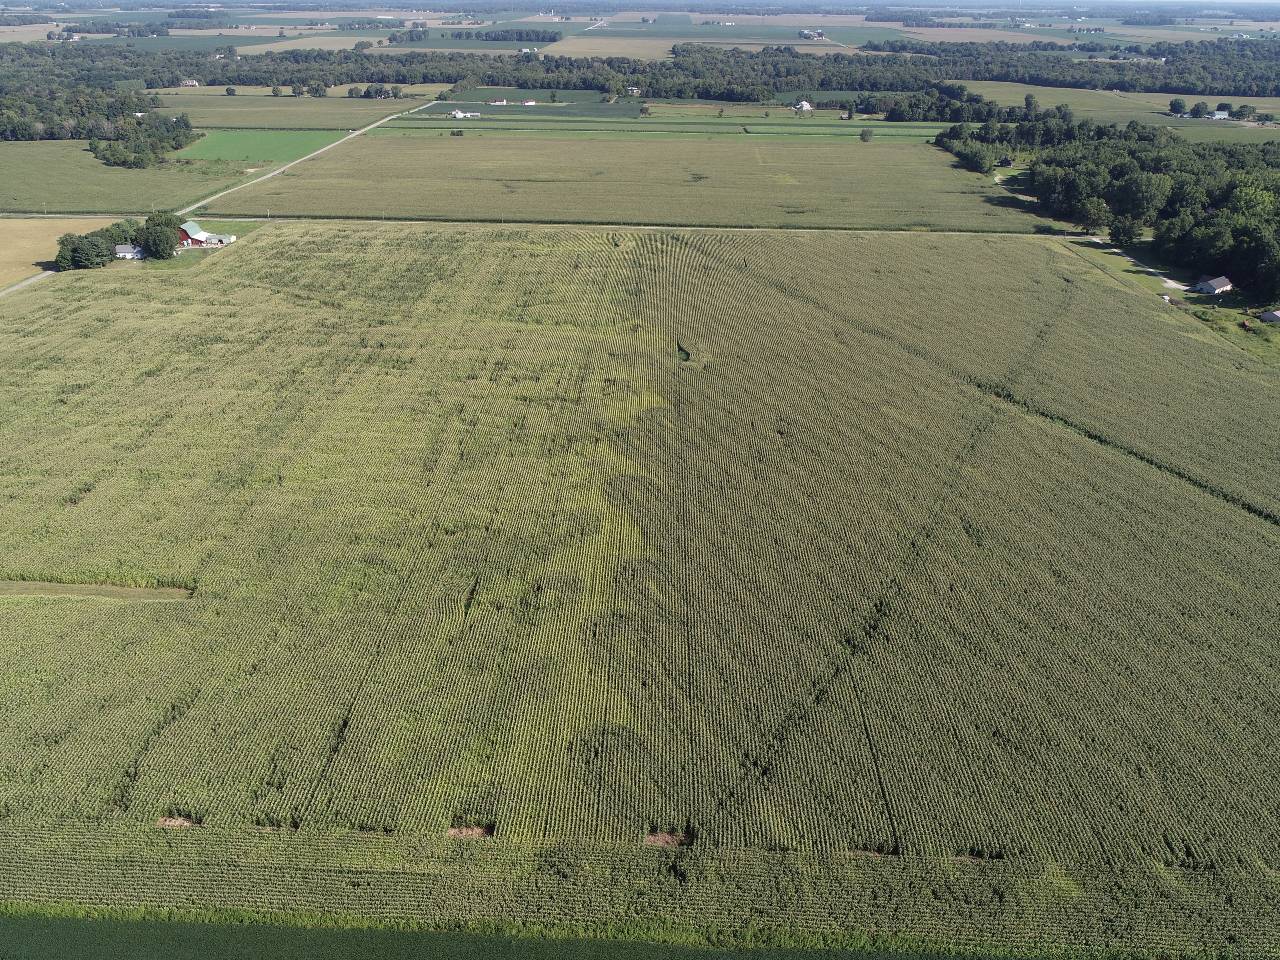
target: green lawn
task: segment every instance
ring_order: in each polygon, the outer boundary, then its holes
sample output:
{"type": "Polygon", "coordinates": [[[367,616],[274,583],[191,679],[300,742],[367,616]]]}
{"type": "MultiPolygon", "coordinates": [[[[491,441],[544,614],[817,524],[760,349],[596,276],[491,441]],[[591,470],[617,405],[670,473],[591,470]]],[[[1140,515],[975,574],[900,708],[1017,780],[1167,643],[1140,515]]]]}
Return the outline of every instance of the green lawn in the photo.
{"type": "Polygon", "coordinates": [[[229,161],[250,165],[272,165],[295,160],[339,139],[345,135],[344,131],[326,130],[210,130],[194,143],[172,155],[175,160],[229,161]]]}

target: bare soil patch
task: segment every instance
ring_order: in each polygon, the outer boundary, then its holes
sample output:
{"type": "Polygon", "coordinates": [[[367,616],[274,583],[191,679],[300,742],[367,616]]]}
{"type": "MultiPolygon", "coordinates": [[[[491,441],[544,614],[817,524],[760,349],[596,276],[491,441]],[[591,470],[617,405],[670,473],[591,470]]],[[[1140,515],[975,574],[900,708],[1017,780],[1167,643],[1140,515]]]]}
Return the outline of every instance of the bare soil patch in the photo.
{"type": "Polygon", "coordinates": [[[197,826],[191,819],[179,816],[162,816],[156,822],[156,826],[167,829],[185,829],[197,826]]]}
{"type": "Polygon", "coordinates": [[[495,825],[491,824],[484,825],[452,826],[446,830],[446,835],[453,838],[470,839],[482,839],[491,838],[495,831],[495,825]]]}
{"type": "Polygon", "coordinates": [[[644,845],[668,848],[673,848],[687,846],[690,841],[686,834],[673,831],[650,831],[644,839],[644,845]]]}

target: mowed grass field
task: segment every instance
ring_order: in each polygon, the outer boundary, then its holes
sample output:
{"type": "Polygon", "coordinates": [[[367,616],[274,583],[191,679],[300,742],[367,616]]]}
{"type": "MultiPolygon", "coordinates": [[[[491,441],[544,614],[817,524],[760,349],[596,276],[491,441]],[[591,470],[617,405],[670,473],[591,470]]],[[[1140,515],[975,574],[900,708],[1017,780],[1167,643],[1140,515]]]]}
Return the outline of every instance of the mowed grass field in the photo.
{"type": "Polygon", "coordinates": [[[382,117],[423,105],[433,100],[433,95],[446,89],[446,85],[405,85],[412,95],[401,100],[352,98],[345,96],[346,87],[335,88],[324,98],[290,96],[287,86],[282,97],[271,97],[270,88],[256,87],[237,88],[237,96],[227,97],[223,87],[197,93],[160,91],[161,112],[167,115],[187,114],[197,128],[314,129],[350,129],[362,127],[382,117]]]}
{"type": "Polygon", "coordinates": [[[0,290],[41,271],[46,263],[53,260],[58,250],[57,238],[67,233],[85,233],[113,223],[112,219],[90,218],[63,219],[49,218],[14,218],[0,217],[0,290]]]}
{"type": "Polygon", "coordinates": [[[0,212],[133,213],[176,208],[238,181],[244,174],[246,164],[226,161],[170,161],[159,166],[138,170],[107,166],[90,154],[85,141],[0,142],[0,212]]]}
{"type": "Polygon", "coordinates": [[[853,138],[757,137],[642,137],[631,139],[547,134],[447,136],[448,127],[421,129],[422,125],[368,134],[275,177],[217,200],[209,209],[215,213],[361,217],[420,218],[453,220],[948,229],[1030,232],[1038,221],[1007,205],[1007,197],[987,178],[957,170],[947,154],[922,144],[862,143],[853,138]]]}
{"type": "Polygon", "coordinates": [[[204,160],[238,162],[249,164],[270,165],[292,161],[334,142],[345,135],[345,131],[333,130],[247,130],[222,129],[208,131],[196,142],[171,155],[174,160],[204,160]]]}
{"type": "Polygon", "coordinates": [[[272,224],[185,271],[68,273],[0,300],[1,579],[192,588],[192,597],[163,603],[68,595],[0,597],[0,899],[21,903],[263,911],[298,922],[379,922],[539,934],[551,928],[661,942],[846,946],[924,944],[1025,955],[1065,948],[1095,955],[1271,955],[1280,941],[1276,903],[1276,570],[1280,565],[1280,375],[1171,308],[1099,271],[1064,239],[923,234],[518,228],[308,223],[272,224]]]}
{"type": "Polygon", "coordinates": [[[1182,119],[1168,115],[1169,101],[1179,95],[1189,106],[1202,99],[1214,108],[1220,101],[1237,105],[1251,103],[1261,112],[1280,113],[1280,98],[1204,96],[1059,88],[993,81],[964,81],[965,87],[995,102],[1008,105],[1021,105],[1028,93],[1034,95],[1042,107],[1064,104],[1070,107],[1078,118],[1122,125],[1134,120],[1149,124],[1175,128],[1178,134],[1192,140],[1219,140],[1231,142],[1255,142],[1280,138],[1280,126],[1251,126],[1237,122],[1182,119]]]}

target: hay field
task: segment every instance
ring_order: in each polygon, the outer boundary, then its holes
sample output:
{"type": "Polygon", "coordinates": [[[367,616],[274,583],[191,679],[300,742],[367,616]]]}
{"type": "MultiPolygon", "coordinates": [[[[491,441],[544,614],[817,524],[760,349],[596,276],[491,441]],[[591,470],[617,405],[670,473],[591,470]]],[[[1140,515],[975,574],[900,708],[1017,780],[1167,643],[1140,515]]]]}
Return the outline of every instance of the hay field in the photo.
{"type": "Polygon", "coordinates": [[[112,219],[90,218],[60,219],[52,218],[16,218],[0,217],[0,290],[41,271],[45,263],[52,261],[58,250],[57,238],[67,233],[85,233],[113,223],[112,219]]]}
{"type": "Polygon", "coordinates": [[[0,142],[0,212],[143,213],[182,206],[242,178],[244,164],[203,161],[171,161],[156,167],[137,170],[108,166],[91,156],[84,141],[0,142]]]}
{"type": "Polygon", "coordinates": [[[676,41],[662,37],[628,36],[610,35],[597,30],[568,36],[561,40],[543,47],[542,52],[552,55],[574,57],[631,57],[639,59],[666,59],[671,57],[671,49],[676,41]]]}
{"type": "Polygon", "coordinates": [[[272,97],[269,87],[237,87],[237,96],[227,97],[224,88],[202,88],[210,92],[160,92],[162,103],[159,112],[169,115],[186,113],[197,128],[321,129],[347,130],[361,127],[382,117],[421,105],[448,88],[445,84],[406,85],[407,99],[383,100],[345,97],[346,87],[334,87],[325,98],[291,97],[287,87],[281,97],[272,97]]]}
{"type": "Polygon", "coordinates": [[[1013,208],[988,178],[959,171],[942,152],[917,143],[860,143],[854,138],[720,136],[618,139],[551,134],[456,136],[397,128],[361,137],[267,181],[218,199],[210,208],[213,213],[372,217],[559,222],[948,229],[1030,232],[1038,221],[1013,208]]]}
{"type": "Polygon", "coordinates": [[[1280,857],[1274,809],[1280,496],[1280,375],[1048,238],[274,223],[187,271],[66,274],[0,301],[1,578],[194,588],[191,599],[162,603],[88,597],[0,597],[0,897],[11,901],[268,910],[440,927],[561,928],[678,942],[864,945],[868,938],[988,950],[1271,954],[1280,941],[1271,865],[1280,857]]]}

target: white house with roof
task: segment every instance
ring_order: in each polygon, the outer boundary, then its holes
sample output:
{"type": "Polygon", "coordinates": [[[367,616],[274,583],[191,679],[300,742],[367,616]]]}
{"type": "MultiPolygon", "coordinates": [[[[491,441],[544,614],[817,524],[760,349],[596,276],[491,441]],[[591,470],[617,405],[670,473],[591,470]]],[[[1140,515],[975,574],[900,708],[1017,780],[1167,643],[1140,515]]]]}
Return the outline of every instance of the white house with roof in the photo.
{"type": "Polygon", "coordinates": [[[145,253],[142,247],[135,244],[130,243],[128,244],[117,244],[114,248],[114,255],[116,259],[135,260],[139,260],[144,259],[145,253]]]}
{"type": "Polygon", "coordinates": [[[460,109],[455,109],[448,115],[456,120],[471,119],[475,119],[480,117],[480,113],[464,111],[460,109]]]}
{"type": "Polygon", "coordinates": [[[1227,277],[1223,276],[1206,279],[1201,281],[1193,288],[1195,292],[1212,295],[1216,295],[1231,291],[1233,289],[1233,285],[1227,277]]]}

